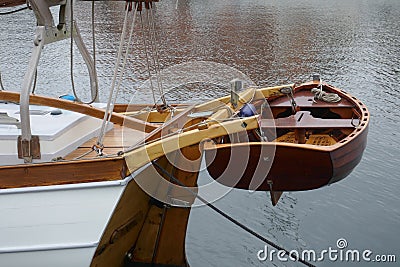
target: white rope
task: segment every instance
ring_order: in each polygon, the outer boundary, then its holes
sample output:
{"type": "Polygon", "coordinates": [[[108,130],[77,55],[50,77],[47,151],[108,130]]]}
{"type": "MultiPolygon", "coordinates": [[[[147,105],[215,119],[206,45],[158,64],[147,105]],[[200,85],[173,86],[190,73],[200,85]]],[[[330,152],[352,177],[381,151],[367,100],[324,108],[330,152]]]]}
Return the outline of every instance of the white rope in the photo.
{"type": "MultiPolygon", "coordinates": [[[[120,73],[116,92],[114,95],[114,98],[111,104],[113,107],[115,103],[117,98],[118,93],[119,93],[122,82],[123,76],[125,72],[126,68],[126,64],[129,53],[129,49],[131,45],[132,41],[133,32],[135,24],[137,9],[134,10],[133,18],[130,31],[128,40],[127,47],[124,58],[122,69],[120,73]]],[[[112,108],[110,111],[110,115],[107,122],[108,124],[110,120],[113,110],[112,108]]]]}
{"type": "Polygon", "coordinates": [[[152,93],[154,104],[155,105],[157,104],[152,78],[150,67],[149,57],[147,48],[147,44],[144,29],[144,25],[142,17],[142,13],[140,11],[140,18],[142,33],[143,40],[144,50],[146,57],[146,61],[147,69],[149,77],[150,86],[152,93]]]}
{"type": "MultiPolygon", "coordinates": [[[[97,148],[100,150],[96,151],[101,154],[102,153],[101,149],[102,149],[104,137],[105,135],[106,129],[111,118],[112,113],[115,99],[117,94],[116,94],[114,98],[113,98],[115,87],[115,85],[118,73],[119,66],[121,59],[123,47],[123,43],[125,39],[128,20],[128,16],[129,10],[130,9],[126,8],[123,27],[120,40],[118,53],[117,58],[115,65],[113,78],[110,90],[109,99],[108,97],[107,105],[103,120],[101,129],[99,134],[97,144],[97,148]]],[[[124,57],[124,60],[123,69],[125,68],[125,64],[126,62],[124,57]]],[[[131,31],[132,33],[132,30],[133,26],[132,26],[131,31]]],[[[134,22],[133,20],[132,25],[134,22]]],[[[129,46],[127,49],[128,50],[129,46]]]]}
{"type": "Polygon", "coordinates": [[[150,41],[151,45],[152,53],[155,53],[155,57],[153,54],[153,60],[156,74],[158,89],[164,106],[167,106],[166,100],[164,94],[162,79],[160,72],[159,54],[158,49],[158,42],[157,33],[155,27],[155,21],[153,13],[153,9],[150,5],[150,9],[146,11],[147,15],[147,18],[149,26],[150,41]]]}
{"type": "Polygon", "coordinates": [[[314,95],[314,99],[323,100],[324,102],[333,103],[337,103],[337,102],[341,101],[341,97],[337,94],[333,93],[328,93],[323,91],[322,86],[322,82],[319,87],[315,88],[312,88],[311,91],[314,95]]]}

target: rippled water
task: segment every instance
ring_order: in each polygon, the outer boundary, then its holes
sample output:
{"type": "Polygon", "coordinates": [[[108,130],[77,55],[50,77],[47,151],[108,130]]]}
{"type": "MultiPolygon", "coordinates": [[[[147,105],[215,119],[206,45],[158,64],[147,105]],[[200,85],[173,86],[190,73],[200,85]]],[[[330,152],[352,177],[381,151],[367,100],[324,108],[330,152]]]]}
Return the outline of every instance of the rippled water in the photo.
{"type": "MultiPolygon", "coordinates": [[[[164,0],[159,3],[155,14],[158,32],[160,64],[164,70],[182,63],[193,61],[209,61],[235,68],[256,85],[274,85],[289,82],[299,82],[307,80],[313,72],[319,72],[326,81],[347,91],[363,100],[371,112],[371,121],[368,146],[361,163],[348,178],[331,186],[308,192],[285,193],[277,207],[272,207],[266,193],[252,193],[235,190],[215,204],[256,231],[289,249],[313,249],[319,252],[330,247],[336,248],[338,238],[345,238],[350,249],[369,249],[375,254],[395,254],[400,262],[400,199],[398,191],[400,187],[399,131],[400,37],[400,0],[356,0],[352,1],[282,0],[200,1],[178,0],[177,10],[175,1],[164,0]]],[[[205,207],[193,209],[188,230],[186,250],[190,266],[301,266],[297,263],[261,262],[257,259],[257,252],[264,247],[262,243],[205,207]]],[[[34,17],[28,11],[0,18],[0,67],[5,87],[11,90],[19,90],[30,52],[34,17]]],[[[96,6],[97,61],[102,101],[106,100],[111,81],[123,18],[122,2],[98,2],[96,6]]],[[[69,41],[46,46],[40,63],[37,92],[58,95],[70,92],[69,71],[69,41]]],[[[136,91],[148,77],[142,43],[143,36],[139,34],[135,40],[135,49],[128,61],[127,77],[123,83],[123,94],[119,97],[120,101],[131,101],[129,93],[136,91]]],[[[174,100],[206,99],[226,94],[226,87],[214,84],[231,78],[220,72],[218,81],[210,80],[211,89],[206,90],[208,75],[201,78],[202,86],[180,87],[170,92],[169,97],[174,100]]],[[[86,42],[91,50],[90,3],[79,2],[76,13],[86,42]]],[[[88,77],[83,63],[76,52],[74,74],[78,92],[88,100],[88,77]]],[[[323,261],[317,266],[346,266],[358,263],[323,261]]],[[[151,93],[142,88],[135,101],[150,101],[151,93]]],[[[393,264],[374,263],[374,266],[398,266],[393,264]]],[[[200,180],[205,181],[209,178],[202,172],[200,180]]],[[[296,162],[287,162],[289,167],[296,162]]]]}

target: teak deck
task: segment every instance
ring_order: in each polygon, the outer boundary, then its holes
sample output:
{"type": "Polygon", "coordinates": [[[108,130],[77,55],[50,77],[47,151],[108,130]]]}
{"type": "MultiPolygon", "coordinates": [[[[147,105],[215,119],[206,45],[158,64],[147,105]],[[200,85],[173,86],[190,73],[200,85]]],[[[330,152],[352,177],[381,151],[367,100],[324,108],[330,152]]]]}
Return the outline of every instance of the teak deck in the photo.
{"type": "MultiPolygon", "coordinates": [[[[144,139],[144,133],[139,131],[120,126],[115,123],[113,128],[105,134],[104,140],[103,142],[104,146],[103,153],[106,155],[117,155],[118,152],[123,151],[130,147],[131,145],[136,143],[144,139]]],[[[95,137],[81,145],[75,150],[63,158],[67,160],[71,160],[82,157],[85,158],[94,158],[97,156],[95,151],[91,148],[96,144],[97,137],[95,137]]]]}

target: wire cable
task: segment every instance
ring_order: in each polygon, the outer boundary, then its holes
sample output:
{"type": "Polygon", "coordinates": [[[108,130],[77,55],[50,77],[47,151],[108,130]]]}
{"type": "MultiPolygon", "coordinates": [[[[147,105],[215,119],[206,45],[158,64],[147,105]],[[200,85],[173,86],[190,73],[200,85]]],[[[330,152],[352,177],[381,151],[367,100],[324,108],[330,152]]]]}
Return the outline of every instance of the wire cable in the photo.
{"type": "Polygon", "coordinates": [[[27,9],[29,9],[29,7],[21,7],[23,8],[16,9],[9,11],[5,12],[1,12],[0,15],[7,15],[15,13],[26,10],[27,9]]]}

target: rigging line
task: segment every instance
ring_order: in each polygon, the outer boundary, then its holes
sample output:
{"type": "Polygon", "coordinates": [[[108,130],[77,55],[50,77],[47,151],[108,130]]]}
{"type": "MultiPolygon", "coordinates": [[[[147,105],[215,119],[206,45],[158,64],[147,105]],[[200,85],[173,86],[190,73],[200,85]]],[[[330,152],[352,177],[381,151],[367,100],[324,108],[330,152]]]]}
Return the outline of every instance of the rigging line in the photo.
{"type": "Polygon", "coordinates": [[[146,56],[146,60],[147,68],[149,76],[149,80],[152,93],[154,104],[156,107],[157,103],[155,95],[154,88],[152,80],[152,76],[151,74],[149,58],[147,48],[147,44],[146,39],[144,35],[144,25],[142,17],[142,13],[143,12],[139,11],[140,17],[141,27],[142,31],[143,43],[146,56]]]}
{"type": "MultiPolygon", "coordinates": [[[[78,96],[75,88],[74,77],[74,73],[73,75],[74,70],[73,66],[74,62],[73,49],[73,44],[74,36],[73,38],[74,32],[74,23],[73,0],[71,0],[70,3],[70,28],[71,32],[70,37],[70,67],[71,85],[74,96],[77,99],[75,100],[84,104],[91,104],[96,101],[96,100],[98,93],[98,88],[96,88],[96,93],[93,97],[89,102],[83,102],[78,96]]],[[[92,36],[94,39],[94,32],[92,36]]],[[[98,86],[97,84],[96,87],[98,86]]]]}
{"type": "Polygon", "coordinates": [[[123,43],[125,39],[126,34],[126,30],[128,19],[127,19],[129,11],[128,7],[126,9],[122,31],[119,46],[117,57],[115,64],[113,77],[109,95],[107,103],[107,106],[104,115],[102,124],[98,138],[97,143],[97,145],[102,145],[108,120],[109,120],[108,116],[110,115],[110,111],[111,103],[113,96],[115,88],[115,84],[121,59],[123,47],[123,43]]]}
{"type": "Polygon", "coordinates": [[[36,67],[35,74],[33,84],[32,92],[30,93],[34,94],[36,89],[37,81],[38,71],[36,67]]]}
{"type": "Polygon", "coordinates": [[[158,87],[159,92],[164,106],[167,106],[166,100],[164,94],[163,88],[162,79],[160,72],[159,56],[158,49],[158,44],[156,35],[155,22],[151,5],[150,4],[150,8],[146,11],[148,24],[149,26],[148,31],[150,38],[151,47],[153,56],[153,61],[155,69],[158,87]]]}
{"type": "Polygon", "coordinates": [[[28,9],[27,5],[26,7],[21,7],[23,8],[16,9],[9,11],[5,12],[1,12],[0,15],[7,15],[15,13],[26,10],[27,9],[28,9]]]}
{"type": "MultiPolygon", "coordinates": [[[[130,46],[131,46],[134,28],[135,26],[135,22],[137,13],[137,9],[135,8],[132,21],[130,30],[129,35],[127,46],[125,53],[125,54],[121,71],[120,70],[120,74],[118,78],[118,81],[116,93],[114,94],[114,98],[112,104],[113,106],[114,104],[117,96],[119,91],[120,91],[120,87],[122,83],[122,79],[126,69],[126,63],[128,58],[130,46]]],[[[112,114],[112,109],[111,112],[112,114]]]]}
{"type": "MultiPolygon", "coordinates": [[[[125,72],[127,59],[129,54],[129,49],[131,45],[132,41],[132,39],[135,23],[137,11],[136,7],[133,15],[133,19],[131,25],[127,46],[123,62],[122,68],[119,75],[118,80],[117,88],[115,92],[114,97],[111,103],[111,107],[113,107],[116,101],[118,94],[120,90],[120,87],[122,83],[122,79],[125,72]]],[[[113,110],[113,108],[111,108],[107,119],[106,125],[108,125],[112,116],[113,110]]],[[[103,137],[102,140],[100,141],[103,141],[103,137]]],[[[102,145],[102,143],[99,144],[102,145]]]]}
{"type": "Polygon", "coordinates": [[[158,50],[158,43],[157,32],[155,26],[155,20],[153,14],[153,10],[151,7],[149,11],[146,12],[150,13],[150,18],[153,35],[152,36],[153,38],[154,48],[156,56],[152,58],[156,59],[155,60],[154,64],[155,66],[158,79],[157,79],[159,82],[159,88],[161,96],[161,100],[162,99],[165,106],[167,106],[167,102],[165,99],[165,95],[162,81],[162,77],[160,73],[160,58],[158,50]]]}
{"type": "MultiPolygon", "coordinates": [[[[157,86],[159,93],[162,99],[162,94],[160,86],[159,73],[158,75],[156,60],[154,54],[155,54],[153,38],[152,31],[152,26],[151,28],[152,21],[150,20],[149,13],[149,9],[146,9],[146,13],[147,29],[148,37],[150,44],[151,54],[151,58],[153,62],[155,73],[156,78],[157,82],[157,86]]],[[[151,8],[150,6],[149,8],[151,8]]]]}
{"type": "Polygon", "coordinates": [[[288,250],[269,240],[265,237],[259,234],[245,225],[241,223],[223,211],[212,204],[195,192],[185,185],[179,180],[174,176],[167,171],[154,160],[153,159],[152,164],[156,167],[171,180],[192,194],[196,197],[202,202],[216,212],[234,224],[260,240],[277,249],[285,252],[285,254],[289,255],[305,265],[310,267],[314,267],[316,266],[306,261],[299,256],[298,257],[291,254],[288,250]]]}
{"type": "MultiPolygon", "coordinates": [[[[93,67],[96,74],[96,47],[95,28],[95,4],[94,6],[95,0],[92,0],[91,13],[91,17],[92,17],[91,21],[92,25],[92,51],[93,63],[93,67]]],[[[97,98],[98,94],[98,83],[96,83],[96,94],[94,98],[95,99],[97,98]]]]}
{"type": "Polygon", "coordinates": [[[1,70],[0,68],[0,90],[5,91],[2,81],[2,77],[1,70]]]}
{"type": "Polygon", "coordinates": [[[70,1],[70,28],[71,32],[70,39],[70,68],[71,84],[73,92],[78,102],[80,100],[78,99],[75,91],[75,87],[73,73],[73,26],[74,28],[73,21],[74,17],[73,8],[73,1],[70,1]]]}
{"type": "MultiPolygon", "coordinates": [[[[157,87],[161,98],[162,98],[162,94],[160,86],[159,75],[158,76],[157,66],[154,54],[155,54],[153,38],[152,37],[151,23],[149,15],[149,11],[150,10],[146,9],[146,15],[148,39],[149,39],[151,52],[151,58],[153,62],[155,73],[157,83],[157,87]]],[[[164,101],[163,102],[165,105],[164,101]]]]}
{"type": "Polygon", "coordinates": [[[83,158],[93,152],[94,150],[92,147],[91,149],[84,153],[72,159],[74,160],[78,160],[83,158]]]}

